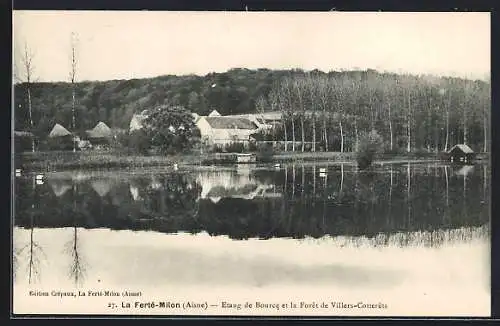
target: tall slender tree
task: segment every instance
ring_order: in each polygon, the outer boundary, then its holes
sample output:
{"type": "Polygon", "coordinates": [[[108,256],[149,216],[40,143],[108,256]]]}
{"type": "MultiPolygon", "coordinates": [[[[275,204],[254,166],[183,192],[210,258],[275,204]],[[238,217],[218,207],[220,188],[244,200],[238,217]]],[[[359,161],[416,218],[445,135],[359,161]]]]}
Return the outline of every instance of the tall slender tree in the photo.
{"type": "Polygon", "coordinates": [[[325,151],[329,151],[328,134],[328,113],[330,105],[331,85],[327,77],[322,76],[317,79],[318,86],[317,84],[318,90],[319,101],[321,108],[322,112],[323,128],[323,136],[325,147],[325,151]]]}
{"type": "Polygon", "coordinates": [[[76,150],[76,139],[75,135],[76,131],[75,106],[76,102],[75,98],[76,94],[76,82],[77,66],[78,62],[77,57],[77,45],[78,39],[76,33],[72,32],[71,35],[71,40],[70,45],[71,49],[70,66],[70,78],[72,93],[72,120],[73,142],[73,152],[77,151],[76,150]]]}
{"type": "Polygon", "coordinates": [[[297,76],[293,81],[293,85],[297,96],[298,102],[299,115],[301,131],[301,152],[304,152],[305,148],[305,127],[304,129],[306,114],[306,108],[304,95],[305,91],[305,80],[304,76],[297,76]]]}
{"type": "MultiPolygon", "coordinates": [[[[26,97],[28,106],[29,124],[29,128],[31,133],[35,132],[34,131],[33,111],[32,106],[32,97],[31,90],[34,77],[34,67],[33,62],[34,54],[31,48],[29,47],[27,41],[24,44],[24,49],[22,59],[23,68],[24,72],[24,78],[26,93],[26,97]]],[[[35,141],[33,136],[31,136],[32,152],[35,152],[35,141]]]]}

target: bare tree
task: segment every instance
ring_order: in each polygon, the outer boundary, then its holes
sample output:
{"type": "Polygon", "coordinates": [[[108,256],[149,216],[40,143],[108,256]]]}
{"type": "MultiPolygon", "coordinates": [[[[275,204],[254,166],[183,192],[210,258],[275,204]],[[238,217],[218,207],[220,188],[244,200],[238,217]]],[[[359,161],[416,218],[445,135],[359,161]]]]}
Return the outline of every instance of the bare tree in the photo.
{"type": "Polygon", "coordinates": [[[255,104],[257,111],[261,116],[262,119],[263,117],[263,115],[266,110],[268,103],[265,97],[266,96],[260,95],[256,100],[255,104]]]}
{"type": "MultiPolygon", "coordinates": [[[[393,142],[394,144],[393,137],[394,139],[393,130],[392,117],[391,104],[393,97],[392,89],[393,89],[392,85],[390,85],[384,84],[383,89],[383,93],[382,91],[384,103],[387,108],[388,112],[388,121],[390,137],[390,149],[392,152],[393,148],[393,142]]],[[[391,179],[392,177],[392,169],[391,171],[391,179]]],[[[391,185],[392,187],[392,183],[391,181],[391,185]]]]}
{"type": "Polygon", "coordinates": [[[488,150],[488,135],[489,131],[488,126],[489,116],[491,109],[491,93],[490,84],[488,84],[488,86],[484,92],[483,96],[481,96],[482,100],[483,114],[483,131],[484,139],[483,148],[483,152],[487,152],[488,150]]]}
{"type": "MultiPolygon", "coordinates": [[[[31,89],[34,77],[34,67],[33,62],[34,54],[30,47],[29,47],[27,42],[24,42],[24,48],[22,58],[22,63],[24,70],[24,79],[26,87],[26,96],[28,105],[29,119],[29,124],[30,132],[33,133],[34,129],[33,117],[32,104],[31,89]]],[[[32,138],[32,152],[35,152],[35,143],[33,135],[32,138]]]]}
{"type": "Polygon", "coordinates": [[[317,84],[319,100],[322,112],[323,126],[323,136],[325,143],[325,151],[328,151],[328,136],[327,125],[328,127],[327,120],[327,111],[329,111],[329,98],[331,91],[331,86],[328,79],[324,77],[320,77],[318,80],[318,86],[317,84]]]}
{"type": "Polygon", "coordinates": [[[408,82],[405,88],[407,99],[407,148],[407,152],[410,153],[411,151],[411,137],[412,117],[412,87],[413,85],[409,82],[408,82]]]}
{"type": "Polygon", "coordinates": [[[316,80],[310,73],[307,75],[306,82],[306,86],[308,90],[310,103],[310,108],[312,111],[312,147],[311,149],[314,153],[316,150],[316,121],[317,99],[318,99],[317,92],[316,80]]]}
{"type": "MultiPolygon", "coordinates": [[[[256,109],[259,114],[260,114],[260,118],[264,121],[264,113],[266,110],[268,106],[268,102],[265,96],[262,95],[258,97],[255,103],[256,109]]],[[[267,135],[267,128],[265,131],[267,135]]]]}
{"type": "Polygon", "coordinates": [[[65,248],[65,252],[69,254],[71,258],[71,262],[69,270],[69,275],[74,281],[75,285],[79,285],[84,279],[86,272],[85,265],[81,256],[80,244],[78,234],[78,230],[76,210],[76,196],[78,192],[77,184],[73,184],[73,204],[74,218],[73,233],[71,239],[66,243],[65,248]]]}
{"type": "MultiPolygon", "coordinates": [[[[71,59],[70,74],[70,79],[72,91],[72,130],[74,134],[76,132],[75,111],[75,101],[76,84],[77,62],[78,64],[77,56],[77,43],[78,41],[76,33],[72,32],[71,35],[71,40],[70,44],[71,50],[71,56],[70,61],[71,59]]],[[[76,150],[76,142],[75,135],[73,135],[73,152],[77,151],[76,150]]]]}
{"type": "MultiPolygon", "coordinates": [[[[279,100],[279,95],[274,90],[270,90],[272,91],[268,94],[268,102],[270,106],[271,111],[275,111],[280,109],[279,100]]],[[[272,126],[273,140],[276,141],[276,125],[273,124],[272,126]]]]}
{"type": "Polygon", "coordinates": [[[282,88],[284,92],[287,102],[285,106],[285,111],[289,116],[290,114],[292,125],[292,151],[295,152],[296,141],[295,130],[295,110],[293,94],[293,82],[291,78],[292,77],[285,77],[283,80],[282,84],[282,88]]]}
{"type": "Polygon", "coordinates": [[[297,96],[298,98],[298,103],[300,114],[301,136],[301,150],[303,153],[305,149],[304,144],[305,146],[305,137],[304,122],[306,114],[305,104],[304,97],[304,92],[306,87],[305,80],[303,76],[296,76],[293,81],[293,85],[297,96]]]}
{"type": "Polygon", "coordinates": [[[76,286],[84,280],[86,272],[85,265],[83,262],[80,252],[80,246],[78,234],[78,229],[76,223],[73,228],[73,233],[70,241],[66,245],[65,251],[71,256],[71,262],[69,270],[69,275],[73,280],[76,286]]]}
{"type": "Polygon", "coordinates": [[[351,84],[349,88],[350,98],[351,96],[352,114],[354,119],[355,143],[355,152],[357,152],[359,147],[359,136],[358,121],[359,105],[358,101],[359,101],[360,83],[359,81],[351,81],[351,84]]]}
{"type": "Polygon", "coordinates": [[[344,76],[340,84],[335,81],[332,77],[331,85],[339,85],[333,88],[337,91],[336,100],[337,112],[338,119],[341,144],[340,150],[342,154],[344,151],[345,136],[342,122],[344,118],[345,111],[343,106],[344,106],[348,96],[348,91],[350,84],[348,77],[344,76]]]}
{"type": "Polygon", "coordinates": [[[287,123],[288,122],[287,101],[286,97],[285,90],[282,84],[276,83],[271,90],[269,94],[269,100],[272,104],[274,108],[275,106],[280,112],[282,116],[282,120],[284,132],[284,147],[285,153],[288,149],[287,123]]]}
{"type": "Polygon", "coordinates": [[[446,131],[445,138],[444,151],[448,151],[449,137],[449,112],[451,100],[451,93],[452,92],[448,91],[448,101],[444,100],[444,98],[446,95],[447,90],[444,88],[439,89],[439,94],[441,97],[444,108],[445,114],[445,125],[446,131]]]}
{"type": "Polygon", "coordinates": [[[27,250],[28,260],[27,268],[28,270],[28,281],[30,285],[40,277],[40,271],[41,257],[46,258],[45,254],[39,243],[35,241],[34,232],[35,222],[34,222],[36,195],[36,184],[35,179],[33,176],[32,185],[33,199],[30,214],[30,239],[29,243],[14,252],[14,259],[13,263],[17,264],[17,257],[21,256],[27,250]]]}

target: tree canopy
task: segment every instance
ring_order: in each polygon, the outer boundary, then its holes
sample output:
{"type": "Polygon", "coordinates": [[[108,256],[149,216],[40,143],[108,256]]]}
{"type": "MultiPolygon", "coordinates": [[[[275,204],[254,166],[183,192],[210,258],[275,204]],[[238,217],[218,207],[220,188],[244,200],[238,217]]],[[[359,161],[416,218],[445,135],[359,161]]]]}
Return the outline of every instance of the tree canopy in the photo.
{"type": "Polygon", "coordinates": [[[195,124],[192,114],[181,106],[167,105],[162,105],[151,110],[144,122],[145,133],[150,137],[152,146],[157,146],[163,153],[174,153],[188,150],[198,143],[200,137],[198,129],[195,124]]]}
{"type": "MultiPolygon", "coordinates": [[[[99,121],[103,121],[112,128],[128,129],[133,114],[165,104],[181,106],[194,113],[205,115],[215,109],[223,115],[275,111],[286,112],[288,140],[296,133],[297,140],[309,141],[313,138],[324,143],[329,150],[353,150],[357,132],[361,132],[376,129],[393,149],[410,147],[412,151],[418,148],[441,149],[464,140],[475,150],[489,148],[490,82],[448,77],[384,73],[372,70],[358,71],[305,72],[298,69],[289,70],[251,69],[236,68],[222,73],[211,73],[204,76],[191,75],[181,76],[168,75],[142,79],[79,82],[75,84],[75,99],[76,133],[92,128],[99,121]],[[313,119],[300,119],[308,112],[314,112],[318,123],[313,119]],[[319,119],[324,113],[328,113],[326,119],[319,119]],[[324,127],[327,119],[332,125],[324,127]]],[[[69,82],[30,83],[34,127],[30,128],[28,104],[26,97],[26,82],[14,85],[15,130],[30,130],[43,139],[57,122],[69,129],[72,123],[72,88],[69,82]]]]}

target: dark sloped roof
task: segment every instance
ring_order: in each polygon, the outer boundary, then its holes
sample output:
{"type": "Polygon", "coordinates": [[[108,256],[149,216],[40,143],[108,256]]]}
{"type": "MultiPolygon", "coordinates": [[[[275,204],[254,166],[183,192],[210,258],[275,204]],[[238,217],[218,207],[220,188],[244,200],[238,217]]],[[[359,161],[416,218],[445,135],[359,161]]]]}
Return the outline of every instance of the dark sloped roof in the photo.
{"type": "Polygon", "coordinates": [[[474,153],[473,151],[468,145],[464,144],[457,144],[450,149],[448,153],[451,153],[455,148],[459,148],[460,150],[466,154],[470,154],[474,153]]]}
{"type": "Polygon", "coordinates": [[[206,120],[212,128],[217,129],[240,129],[253,130],[258,128],[253,122],[248,119],[244,118],[240,118],[226,117],[220,116],[222,117],[206,117],[206,120]]]}

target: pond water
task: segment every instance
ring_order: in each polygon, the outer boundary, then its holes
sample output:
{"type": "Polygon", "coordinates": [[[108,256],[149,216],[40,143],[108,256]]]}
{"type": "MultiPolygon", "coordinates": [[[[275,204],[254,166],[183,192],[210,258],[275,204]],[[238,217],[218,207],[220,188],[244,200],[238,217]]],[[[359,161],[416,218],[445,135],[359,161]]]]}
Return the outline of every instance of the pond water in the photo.
{"type": "Polygon", "coordinates": [[[414,315],[485,316],[490,314],[490,167],[486,165],[456,166],[439,163],[382,164],[370,172],[359,171],[352,165],[303,164],[273,165],[243,165],[235,167],[189,167],[178,169],[54,172],[46,174],[43,182],[37,182],[32,174],[16,177],[13,252],[14,312],[167,314],[282,315],[414,315]],[[134,302],[153,300],[180,303],[180,307],[136,307],[134,302]],[[88,295],[71,300],[51,291],[83,292],[88,295]],[[116,291],[120,296],[89,296],[90,292],[106,291],[116,291]],[[183,307],[186,302],[205,303],[208,307],[183,307]],[[122,296],[141,292],[139,297],[122,296]]]}

